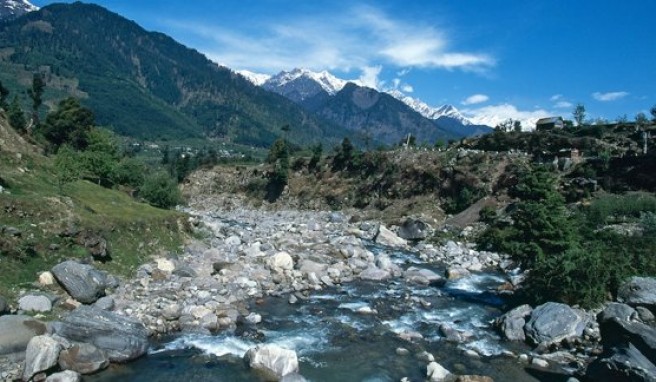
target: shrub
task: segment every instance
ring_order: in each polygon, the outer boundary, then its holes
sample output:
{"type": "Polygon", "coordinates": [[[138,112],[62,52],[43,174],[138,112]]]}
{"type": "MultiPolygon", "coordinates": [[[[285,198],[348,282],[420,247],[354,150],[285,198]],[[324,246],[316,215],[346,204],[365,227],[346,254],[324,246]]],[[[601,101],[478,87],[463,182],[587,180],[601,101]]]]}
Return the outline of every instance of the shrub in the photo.
{"type": "Polygon", "coordinates": [[[170,208],[182,202],[181,195],[176,182],[165,172],[160,171],[146,177],[143,184],[139,190],[139,196],[144,199],[150,204],[156,207],[163,208],[170,208]]]}

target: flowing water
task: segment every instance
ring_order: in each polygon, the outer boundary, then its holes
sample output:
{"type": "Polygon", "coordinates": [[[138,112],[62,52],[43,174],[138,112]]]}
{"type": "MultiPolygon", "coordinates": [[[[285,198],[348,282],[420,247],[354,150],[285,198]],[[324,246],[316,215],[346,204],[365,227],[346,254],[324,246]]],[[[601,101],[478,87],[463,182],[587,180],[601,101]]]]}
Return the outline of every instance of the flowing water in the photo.
{"type": "MultiPolygon", "coordinates": [[[[480,273],[448,283],[442,287],[410,285],[399,279],[382,282],[357,282],[312,293],[308,299],[291,306],[284,297],[270,297],[253,304],[251,311],[261,314],[263,321],[255,327],[240,326],[236,332],[214,336],[198,335],[182,335],[154,345],[147,356],[127,365],[117,366],[87,380],[96,381],[252,381],[258,378],[241,360],[248,348],[260,343],[273,343],[296,351],[299,357],[301,374],[310,381],[399,381],[406,376],[411,381],[424,381],[427,361],[419,355],[425,351],[431,353],[440,364],[456,374],[474,374],[491,376],[496,381],[529,381],[566,380],[556,374],[544,374],[527,368],[514,357],[507,356],[504,351],[529,352],[528,348],[501,340],[490,326],[490,321],[501,313],[502,299],[492,291],[506,279],[494,273],[480,273]],[[462,343],[448,342],[439,330],[442,323],[462,333],[468,338],[462,343]],[[477,358],[464,353],[469,350],[481,355],[477,358]]],[[[444,269],[417,261],[413,253],[392,252],[393,261],[405,268],[411,264],[442,273],[444,269]]],[[[372,246],[373,251],[382,250],[372,246]]]]}

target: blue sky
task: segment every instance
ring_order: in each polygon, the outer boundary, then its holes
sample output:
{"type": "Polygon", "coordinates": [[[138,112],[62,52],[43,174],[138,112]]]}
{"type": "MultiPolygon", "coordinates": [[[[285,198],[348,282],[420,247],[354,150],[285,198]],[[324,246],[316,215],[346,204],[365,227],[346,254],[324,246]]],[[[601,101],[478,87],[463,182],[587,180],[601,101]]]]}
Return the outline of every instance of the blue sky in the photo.
{"type": "MultiPolygon", "coordinates": [[[[97,0],[98,4],[135,21],[147,29],[163,32],[228,67],[272,74],[297,67],[330,71],[342,79],[360,78],[379,89],[396,87],[432,106],[451,103],[469,116],[492,115],[522,119],[546,115],[560,115],[569,118],[576,103],[584,103],[590,118],[614,119],[625,114],[631,119],[639,112],[646,112],[656,103],[656,1],[650,0],[569,0],[495,1],[491,0],[411,1],[389,1],[361,2],[341,0],[284,1],[280,0],[239,1],[97,0]]],[[[35,0],[34,5],[43,6],[53,1],[35,0]]]]}

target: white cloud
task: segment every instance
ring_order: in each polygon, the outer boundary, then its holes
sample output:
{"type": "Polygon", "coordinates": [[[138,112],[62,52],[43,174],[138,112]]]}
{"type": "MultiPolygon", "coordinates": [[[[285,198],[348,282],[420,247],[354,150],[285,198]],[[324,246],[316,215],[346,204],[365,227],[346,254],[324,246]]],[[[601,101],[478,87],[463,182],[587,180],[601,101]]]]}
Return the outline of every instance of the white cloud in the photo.
{"type": "Polygon", "coordinates": [[[493,127],[509,119],[518,120],[521,122],[524,130],[532,129],[535,127],[535,123],[538,119],[554,115],[548,111],[540,108],[532,110],[519,110],[515,105],[505,103],[503,104],[486,106],[478,108],[461,109],[461,113],[470,119],[473,123],[487,125],[493,127]]]}
{"type": "Polygon", "coordinates": [[[415,90],[414,89],[411,85],[407,84],[403,84],[401,87],[401,90],[406,93],[411,93],[415,90]]]}
{"type": "Polygon", "coordinates": [[[489,100],[488,96],[484,94],[475,94],[468,97],[463,101],[461,103],[464,105],[470,105],[477,104],[485,102],[489,100]]]}
{"type": "Polygon", "coordinates": [[[619,91],[617,92],[608,92],[604,93],[598,92],[594,92],[592,95],[595,100],[604,102],[613,101],[623,98],[629,95],[629,93],[624,91],[619,91]]]}
{"type": "Polygon", "coordinates": [[[566,101],[559,101],[555,103],[554,107],[560,109],[568,109],[573,108],[574,105],[570,102],[566,101]]]}
{"type": "Polygon", "coordinates": [[[550,101],[555,102],[562,99],[563,97],[563,95],[561,94],[556,94],[551,97],[550,96],[550,101]]]}
{"type": "Polygon", "coordinates": [[[378,77],[383,67],[379,65],[377,66],[371,66],[373,67],[366,66],[362,68],[362,73],[359,79],[359,83],[363,86],[369,87],[374,89],[378,89],[384,85],[384,81],[380,81],[378,77]]]}
{"type": "Polygon", "coordinates": [[[399,77],[407,73],[410,67],[419,67],[483,71],[495,64],[494,58],[484,53],[461,51],[454,47],[446,34],[430,25],[423,25],[413,20],[402,20],[387,14],[374,7],[366,6],[355,6],[333,17],[323,14],[312,14],[302,17],[294,14],[285,19],[257,19],[237,31],[214,25],[203,25],[193,20],[182,20],[168,21],[169,26],[190,32],[203,38],[201,50],[214,60],[234,69],[246,69],[259,72],[273,73],[295,67],[304,67],[315,70],[332,69],[349,70],[380,65],[392,66],[399,68],[399,77]]]}

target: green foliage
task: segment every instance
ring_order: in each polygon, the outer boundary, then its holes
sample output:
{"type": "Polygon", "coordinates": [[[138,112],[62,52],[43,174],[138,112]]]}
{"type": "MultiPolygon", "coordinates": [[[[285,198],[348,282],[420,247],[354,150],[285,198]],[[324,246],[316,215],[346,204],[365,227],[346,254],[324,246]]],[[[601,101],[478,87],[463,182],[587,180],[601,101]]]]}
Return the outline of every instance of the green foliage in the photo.
{"type": "Polygon", "coordinates": [[[32,101],[32,109],[34,121],[35,124],[38,124],[38,110],[43,102],[43,95],[45,87],[45,81],[42,74],[38,73],[33,74],[32,86],[27,91],[28,95],[32,101]]]}
{"type": "Polygon", "coordinates": [[[77,99],[71,97],[63,100],[59,103],[56,111],[49,113],[45,121],[40,127],[40,132],[48,141],[53,146],[54,151],[63,144],[67,144],[77,150],[84,150],[89,143],[89,135],[92,128],[95,124],[95,118],[91,110],[81,105],[77,99]]]}
{"type": "Polygon", "coordinates": [[[342,141],[333,159],[332,167],[334,171],[338,171],[344,169],[351,171],[359,170],[362,155],[357,149],[351,142],[347,136],[342,141]]]}
{"type": "Polygon", "coordinates": [[[144,182],[147,169],[143,162],[141,160],[134,158],[126,157],[121,160],[116,167],[113,176],[113,183],[128,186],[134,189],[139,188],[144,182]]]}
{"type": "Polygon", "coordinates": [[[479,219],[480,221],[485,223],[490,224],[494,223],[497,217],[497,212],[495,208],[496,207],[491,206],[487,205],[489,206],[484,206],[479,212],[479,219]]]}
{"type": "Polygon", "coordinates": [[[652,117],[652,122],[656,122],[656,105],[655,105],[650,109],[650,113],[652,117]]]}
{"type": "Polygon", "coordinates": [[[583,104],[579,103],[575,107],[572,114],[573,114],[573,118],[577,125],[578,126],[583,126],[585,120],[586,114],[586,110],[583,104]]]}
{"type": "Polygon", "coordinates": [[[159,171],[147,176],[139,190],[139,196],[155,207],[164,208],[171,208],[178,204],[182,201],[180,192],[175,181],[165,172],[159,171]]]}
{"type": "Polygon", "coordinates": [[[11,104],[10,104],[7,112],[9,124],[13,128],[20,133],[24,133],[26,130],[26,122],[25,118],[24,113],[20,105],[17,97],[15,96],[11,104]]]}
{"type": "Polygon", "coordinates": [[[589,221],[594,223],[595,228],[601,225],[615,223],[620,223],[632,219],[634,220],[640,218],[643,213],[656,213],[656,197],[647,193],[632,193],[624,195],[617,195],[611,194],[603,196],[594,200],[586,211],[589,221]]]}
{"type": "Polygon", "coordinates": [[[64,187],[67,184],[79,179],[81,175],[82,171],[79,154],[68,145],[62,145],[58,151],[54,163],[55,173],[60,192],[63,193],[64,187]]]}
{"type": "Polygon", "coordinates": [[[311,151],[312,151],[312,155],[308,164],[308,169],[312,170],[316,169],[321,159],[323,152],[323,145],[320,143],[317,144],[312,146],[311,151]]]}
{"type": "Polygon", "coordinates": [[[269,174],[269,180],[267,184],[267,200],[274,201],[281,195],[284,188],[288,183],[288,176],[290,165],[290,157],[288,143],[283,139],[277,139],[272,146],[267,157],[267,162],[272,165],[272,169],[269,174]]]}
{"type": "Polygon", "coordinates": [[[9,94],[9,90],[3,85],[1,81],[0,82],[0,108],[6,110],[8,109],[7,98],[9,94]]]}

